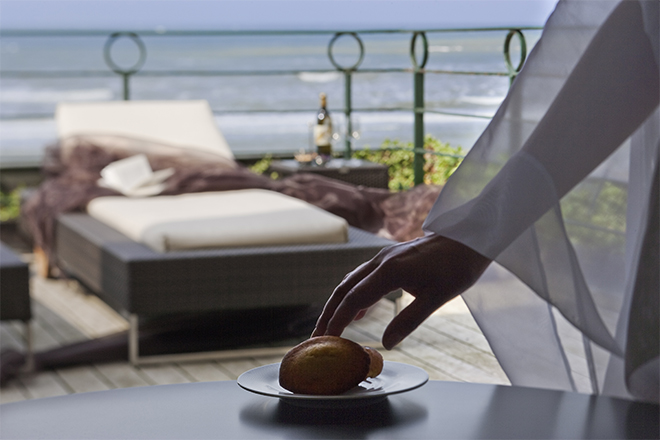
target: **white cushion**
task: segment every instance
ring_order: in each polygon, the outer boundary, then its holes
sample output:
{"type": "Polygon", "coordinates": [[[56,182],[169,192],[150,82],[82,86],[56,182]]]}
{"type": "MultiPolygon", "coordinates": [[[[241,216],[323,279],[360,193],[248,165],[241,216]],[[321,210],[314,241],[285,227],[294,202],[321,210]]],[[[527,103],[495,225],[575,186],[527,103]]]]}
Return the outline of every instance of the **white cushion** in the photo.
{"type": "Polygon", "coordinates": [[[75,136],[94,135],[114,135],[147,140],[173,146],[189,148],[219,155],[227,159],[234,159],[234,155],[216,124],[209,103],[204,100],[192,100],[188,101],[120,101],[59,103],[55,114],[58,136],[61,140],[75,136]]]}
{"type": "Polygon", "coordinates": [[[172,250],[209,248],[346,242],[348,238],[348,226],[345,220],[303,201],[276,192],[257,189],[196,193],[141,199],[128,198],[119,196],[100,197],[92,200],[87,207],[89,215],[116,229],[134,240],[161,252],[172,250]]]}

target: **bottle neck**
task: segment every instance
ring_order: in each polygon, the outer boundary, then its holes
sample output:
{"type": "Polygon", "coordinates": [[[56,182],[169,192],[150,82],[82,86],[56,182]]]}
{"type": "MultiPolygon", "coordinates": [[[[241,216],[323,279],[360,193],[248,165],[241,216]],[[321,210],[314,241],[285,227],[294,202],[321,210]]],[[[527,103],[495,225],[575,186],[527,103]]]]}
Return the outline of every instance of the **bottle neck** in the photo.
{"type": "Polygon", "coordinates": [[[329,121],[329,114],[326,108],[326,101],[325,96],[322,96],[320,100],[320,108],[317,115],[317,123],[319,124],[323,124],[329,121]]]}

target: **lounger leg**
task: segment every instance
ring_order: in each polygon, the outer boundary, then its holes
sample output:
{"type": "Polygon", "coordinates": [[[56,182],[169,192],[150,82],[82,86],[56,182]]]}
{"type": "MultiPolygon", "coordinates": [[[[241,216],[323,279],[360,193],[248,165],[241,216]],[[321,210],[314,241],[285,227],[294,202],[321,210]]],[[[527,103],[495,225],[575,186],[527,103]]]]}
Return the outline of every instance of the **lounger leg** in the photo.
{"type": "Polygon", "coordinates": [[[35,364],[34,356],[33,337],[33,333],[32,329],[31,320],[29,320],[24,322],[24,328],[26,344],[26,355],[24,367],[23,367],[25,371],[30,372],[34,370],[35,364]]]}
{"type": "Polygon", "coordinates": [[[137,366],[139,361],[139,331],[138,324],[139,322],[138,315],[134,314],[130,314],[129,319],[128,343],[129,355],[129,361],[133,366],[137,366]]]}

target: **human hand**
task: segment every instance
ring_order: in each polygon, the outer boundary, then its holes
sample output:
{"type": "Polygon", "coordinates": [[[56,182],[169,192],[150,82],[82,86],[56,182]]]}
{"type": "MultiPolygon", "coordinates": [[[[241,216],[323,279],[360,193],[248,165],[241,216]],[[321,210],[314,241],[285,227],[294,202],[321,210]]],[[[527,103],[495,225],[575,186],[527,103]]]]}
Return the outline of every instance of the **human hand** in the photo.
{"type": "Polygon", "coordinates": [[[340,336],[345,327],[353,320],[361,318],[369,308],[390,292],[401,288],[415,297],[414,301],[397,315],[386,328],[382,341],[385,349],[391,349],[406,337],[437,309],[472,286],[492,261],[463,244],[442,236],[432,234],[408,242],[398,243],[383,249],[371,260],[363,264],[347,275],[334,291],[324,308],[312,336],[329,335],[340,336]]]}

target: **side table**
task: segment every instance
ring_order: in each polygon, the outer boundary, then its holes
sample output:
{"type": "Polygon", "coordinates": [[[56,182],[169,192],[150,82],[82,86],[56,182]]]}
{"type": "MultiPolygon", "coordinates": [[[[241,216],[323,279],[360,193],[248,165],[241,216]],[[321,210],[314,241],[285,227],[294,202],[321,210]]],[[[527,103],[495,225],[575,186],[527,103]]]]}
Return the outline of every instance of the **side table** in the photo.
{"type": "Polygon", "coordinates": [[[298,173],[312,173],[321,175],[339,180],[356,185],[387,189],[389,180],[388,170],[388,166],[358,159],[349,159],[335,158],[321,166],[313,164],[303,164],[295,160],[289,160],[273,161],[270,166],[268,172],[277,172],[280,176],[284,177],[298,173]]]}

